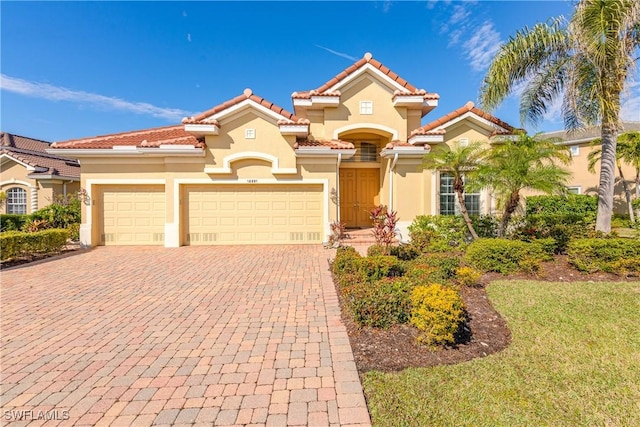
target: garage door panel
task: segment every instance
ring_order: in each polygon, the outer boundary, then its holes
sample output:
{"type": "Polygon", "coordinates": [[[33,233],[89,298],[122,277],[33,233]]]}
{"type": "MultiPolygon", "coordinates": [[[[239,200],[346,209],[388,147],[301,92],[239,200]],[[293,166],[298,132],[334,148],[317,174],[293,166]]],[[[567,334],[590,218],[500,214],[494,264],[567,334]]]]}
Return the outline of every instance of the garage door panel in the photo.
{"type": "Polygon", "coordinates": [[[138,186],[114,185],[100,187],[102,197],[101,222],[102,226],[101,243],[108,245],[164,245],[165,203],[164,185],[144,185],[138,186]]]}
{"type": "Polygon", "coordinates": [[[186,242],[193,245],[214,244],[259,244],[282,243],[320,243],[322,239],[323,222],[322,185],[279,184],[269,185],[247,185],[199,185],[185,186],[183,190],[184,204],[183,219],[185,223],[186,242]],[[219,209],[211,208],[216,201],[219,209]]]}

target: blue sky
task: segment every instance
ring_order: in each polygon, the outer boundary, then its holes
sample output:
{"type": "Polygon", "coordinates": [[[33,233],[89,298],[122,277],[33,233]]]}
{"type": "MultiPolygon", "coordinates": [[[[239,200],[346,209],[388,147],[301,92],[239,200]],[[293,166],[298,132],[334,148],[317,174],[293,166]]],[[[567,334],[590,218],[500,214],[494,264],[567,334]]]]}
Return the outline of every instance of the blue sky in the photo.
{"type": "MultiPolygon", "coordinates": [[[[493,53],[514,31],[558,15],[570,16],[572,6],[569,0],[552,1],[486,1],[216,2],[1,2],[1,106],[0,127],[4,131],[50,141],[56,141],[180,123],[182,117],[203,111],[241,94],[245,88],[291,111],[291,92],[317,88],[368,52],[415,86],[441,94],[439,106],[422,120],[425,124],[477,98],[478,89],[493,53]]],[[[634,83],[625,103],[625,119],[640,120],[640,86],[634,83]]],[[[513,125],[520,126],[515,96],[504,103],[494,114],[513,125]]],[[[526,127],[530,132],[563,128],[555,109],[538,128],[526,127]]]]}

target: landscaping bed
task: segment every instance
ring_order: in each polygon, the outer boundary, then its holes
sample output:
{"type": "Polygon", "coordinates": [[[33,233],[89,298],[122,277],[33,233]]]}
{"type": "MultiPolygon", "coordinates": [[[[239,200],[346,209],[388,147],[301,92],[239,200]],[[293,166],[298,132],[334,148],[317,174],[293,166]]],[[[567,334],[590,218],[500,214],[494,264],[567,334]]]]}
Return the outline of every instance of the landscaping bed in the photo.
{"type": "Polygon", "coordinates": [[[486,287],[492,281],[509,279],[530,280],[549,282],[572,282],[639,281],[638,276],[621,276],[605,272],[581,273],[569,264],[566,255],[555,255],[552,261],[542,262],[540,270],[536,273],[516,272],[506,275],[498,273],[483,273],[478,287],[465,287],[459,290],[467,308],[468,318],[465,333],[456,345],[437,349],[433,349],[416,343],[417,329],[409,324],[394,325],[387,329],[359,326],[347,311],[339,288],[337,292],[340,299],[342,318],[346,326],[358,370],[362,374],[373,370],[387,372],[399,371],[412,367],[423,367],[454,364],[485,356],[500,351],[509,345],[511,334],[504,320],[493,307],[487,298],[486,287]]]}

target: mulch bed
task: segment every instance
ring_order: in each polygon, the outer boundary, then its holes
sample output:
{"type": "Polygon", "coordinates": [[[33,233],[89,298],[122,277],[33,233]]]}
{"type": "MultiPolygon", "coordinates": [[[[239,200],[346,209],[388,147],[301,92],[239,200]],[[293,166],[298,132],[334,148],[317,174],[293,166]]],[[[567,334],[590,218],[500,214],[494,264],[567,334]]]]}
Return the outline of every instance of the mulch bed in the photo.
{"type": "MultiPolygon", "coordinates": [[[[521,273],[506,275],[495,273],[488,273],[482,276],[478,287],[461,289],[461,295],[467,305],[468,317],[467,327],[456,346],[433,350],[416,343],[417,330],[410,325],[396,325],[386,330],[367,327],[359,327],[346,312],[341,299],[342,319],[346,326],[358,370],[362,374],[371,370],[390,372],[398,371],[411,367],[425,367],[458,363],[495,353],[507,347],[511,340],[511,334],[505,321],[492,306],[487,297],[485,288],[491,281],[512,279],[557,282],[582,281],[638,281],[638,277],[622,277],[606,273],[582,274],[569,265],[566,256],[557,256],[553,261],[545,262],[537,275],[521,273]]],[[[340,298],[340,291],[336,289],[340,298]]]]}

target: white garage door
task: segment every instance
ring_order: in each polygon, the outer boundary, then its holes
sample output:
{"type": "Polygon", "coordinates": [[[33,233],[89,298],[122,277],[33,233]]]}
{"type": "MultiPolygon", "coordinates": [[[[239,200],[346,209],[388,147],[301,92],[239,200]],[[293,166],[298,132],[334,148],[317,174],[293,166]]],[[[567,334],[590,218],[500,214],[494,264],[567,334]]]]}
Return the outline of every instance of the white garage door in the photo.
{"type": "Polygon", "coordinates": [[[164,245],[165,208],[165,194],[163,185],[156,185],[134,186],[124,185],[120,186],[102,186],[102,224],[101,243],[105,245],[164,245]]]}
{"type": "Polygon", "coordinates": [[[238,244],[268,244],[321,243],[323,238],[323,216],[322,185],[258,184],[245,185],[198,185],[188,186],[184,188],[183,216],[185,220],[186,244],[197,245],[238,244]]]}

